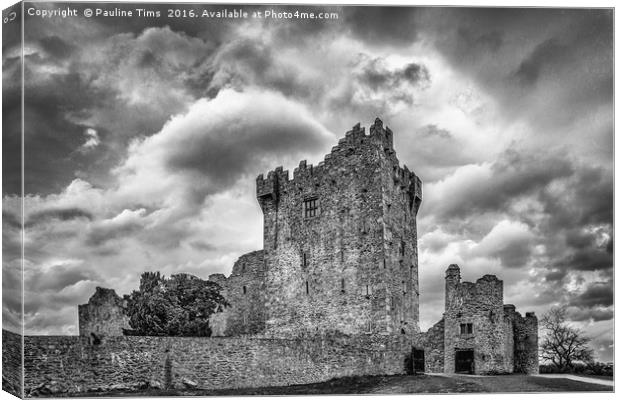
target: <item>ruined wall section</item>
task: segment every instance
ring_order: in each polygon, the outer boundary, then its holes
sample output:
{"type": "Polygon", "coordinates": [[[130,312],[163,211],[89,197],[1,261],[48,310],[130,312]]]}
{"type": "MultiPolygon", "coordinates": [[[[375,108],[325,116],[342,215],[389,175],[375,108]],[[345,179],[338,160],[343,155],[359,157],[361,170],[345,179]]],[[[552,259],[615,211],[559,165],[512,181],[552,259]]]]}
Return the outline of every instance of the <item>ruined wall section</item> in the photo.
{"type": "Polygon", "coordinates": [[[525,317],[522,317],[520,313],[516,312],[514,319],[514,366],[515,372],[520,372],[528,374],[539,374],[538,338],[538,320],[536,316],[533,312],[527,312],[525,317]]]}
{"type": "MultiPolygon", "coordinates": [[[[368,136],[358,123],[317,166],[309,165],[303,160],[294,171],[292,179],[281,167],[257,178],[257,197],[264,214],[265,285],[266,289],[267,332],[275,336],[323,332],[335,330],[346,334],[363,333],[400,333],[401,321],[407,321],[408,329],[417,330],[417,305],[412,294],[417,290],[417,258],[415,238],[415,212],[409,211],[409,236],[395,228],[394,224],[402,222],[406,210],[397,211],[406,201],[394,201],[397,189],[384,187],[389,175],[390,185],[394,187],[393,164],[399,168],[391,143],[391,131],[384,129],[378,119],[368,136]],[[405,251],[402,269],[392,254],[394,237],[406,239],[405,251]],[[316,216],[306,216],[305,202],[316,200],[316,216]],[[394,215],[385,219],[386,202],[390,202],[394,215]],[[385,245],[392,236],[392,245],[385,245]]],[[[417,183],[419,196],[419,179],[407,171],[398,168],[398,175],[403,177],[406,190],[415,193],[417,183]]],[[[418,210],[416,201],[410,210],[418,210]]]]}
{"type": "Polygon", "coordinates": [[[504,318],[503,297],[503,282],[493,275],[485,275],[474,283],[470,282],[460,282],[460,273],[457,266],[449,266],[446,275],[446,310],[444,315],[445,323],[445,339],[444,372],[449,373],[455,372],[455,350],[460,349],[474,349],[474,366],[476,374],[499,373],[512,373],[513,358],[505,352],[506,336],[506,327],[504,318]],[[473,333],[461,333],[461,324],[472,323],[473,333]]]}
{"type": "Polygon", "coordinates": [[[515,346],[515,326],[516,310],[514,305],[510,304],[506,304],[503,306],[504,310],[504,332],[505,338],[504,351],[505,369],[508,371],[516,371],[515,346]]]}
{"type": "Polygon", "coordinates": [[[443,318],[425,332],[414,334],[413,345],[415,349],[424,349],[425,372],[436,373],[444,373],[444,336],[445,322],[443,318]]]}
{"type": "Polygon", "coordinates": [[[123,311],[126,305],[123,299],[112,289],[97,287],[94,293],[87,304],[78,305],[78,323],[80,336],[86,336],[96,340],[104,336],[123,336],[123,329],[130,329],[129,318],[123,311]]]}
{"type": "Polygon", "coordinates": [[[232,336],[261,333],[264,329],[265,317],[264,302],[264,263],[263,250],[246,253],[236,261],[229,277],[219,274],[209,275],[209,280],[219,284],[222,288],[222,294],[230,305],[220,313],[214,313],[210,319],[210,326],[212,330],[212,336],[232,336]]]}

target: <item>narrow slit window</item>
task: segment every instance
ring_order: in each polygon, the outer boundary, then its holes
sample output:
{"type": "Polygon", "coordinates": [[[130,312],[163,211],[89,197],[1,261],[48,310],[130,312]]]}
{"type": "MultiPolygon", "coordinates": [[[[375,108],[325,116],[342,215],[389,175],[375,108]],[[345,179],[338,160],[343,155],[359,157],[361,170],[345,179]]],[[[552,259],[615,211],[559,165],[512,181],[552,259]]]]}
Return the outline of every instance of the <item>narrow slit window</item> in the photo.
{"type": "Polygon", "coordinates": [[[316,198],[312,198],[304,201],[304,217],[308,218],[317,216],[318,210],[318,199],[316,198]]]}
{"type": "Polygon", "coordinates": [[[306,294],[309,294],[309,284],[307,280],[305,283],[306,294]]]}
{"type": "Polygon", "coordinates": [[[245,286],[243,286],[242,291],[243,289],[243,294],[246,294],[247,292],[247,287],[245,286]]]}
{"type": "Polygon", "coordinates": [[[307,266],[307,253],[305,252],[303,252],[302,256],[303,262],[302,260],[302,265],[305,269],[307,266]]]}
{"type": "Polygon", "coordinates": [[[343,277],[341,280],[341,293],[345,293],[345,281],[343,277]]]}

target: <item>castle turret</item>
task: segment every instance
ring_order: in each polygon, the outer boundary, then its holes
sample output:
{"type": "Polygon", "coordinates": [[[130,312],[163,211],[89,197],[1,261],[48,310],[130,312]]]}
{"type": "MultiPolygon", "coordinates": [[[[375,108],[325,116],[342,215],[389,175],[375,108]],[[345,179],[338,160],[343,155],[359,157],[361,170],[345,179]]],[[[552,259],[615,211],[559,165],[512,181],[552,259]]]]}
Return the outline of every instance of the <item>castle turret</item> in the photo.
{"type": "Polygon", "coordinates": [[[394,153],[393,146],[393,133],[387,126],[384,128],[382,120],[378,118],[376,118],[373,125],[370,128],[370,137],[374,140],[380,142],[385,152],[390,154],[390,155],[394,153]]]}
{"type": "Polygon", "coordinates": [[[526,374],[535,375],[539,373],[538,364],[538,319],[533,312],[525,312],[525,320],[523,326],[523,335],[524,347],[523,345],[524,354],[522,368],[526,374]]]}

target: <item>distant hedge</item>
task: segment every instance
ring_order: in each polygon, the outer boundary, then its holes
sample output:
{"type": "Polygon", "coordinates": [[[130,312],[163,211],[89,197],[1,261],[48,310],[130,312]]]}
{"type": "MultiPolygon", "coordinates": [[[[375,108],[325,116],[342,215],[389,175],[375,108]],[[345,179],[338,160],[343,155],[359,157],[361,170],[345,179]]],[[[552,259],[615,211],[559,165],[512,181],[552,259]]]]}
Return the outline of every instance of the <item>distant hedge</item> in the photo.
{"type": "Polygon", "coordinates": [[[571,373],[585,375],[613,376],[613,363],[608,363],[594,362],[585,364],[582,363],[576,364],[571,368],[567,368],[561,369],[553,365],[545,364],[540,365],[539,370],[540,374],[551,373],[571,373]]]}

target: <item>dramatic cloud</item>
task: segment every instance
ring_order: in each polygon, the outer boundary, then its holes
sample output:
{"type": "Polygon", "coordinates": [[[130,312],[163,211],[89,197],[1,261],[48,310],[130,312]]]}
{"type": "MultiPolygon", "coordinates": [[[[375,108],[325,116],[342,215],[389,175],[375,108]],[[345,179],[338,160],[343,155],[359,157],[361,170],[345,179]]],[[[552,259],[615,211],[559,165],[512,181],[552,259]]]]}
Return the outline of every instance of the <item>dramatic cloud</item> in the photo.
{"type": "Polygon", "coordinates": [[[101,141],[98,135],[97,131],[91,128],[87,128],[85,132],[86,140],[83,145],[82,144],[81,150],[86,151],[88,151],[98,146],[101,142],[101,141]]]}
{"type": "Polygon", "coordinates": [[[499,258],[503,266],[517,268],[522,267],[527,264],[531,254],[534,236],[530,231],[527,225],[520,223],[515,223],[505,220],[498,223],[478,244],[472,251],[478,255],[485,255],[499,258]]]}
{"type": "Polygon", "coordinates": [[[89,220],[93,218],[92,214],[85,210],[78,208],[66,208],[64,209],[48,209],[35,212],[29,215],[29,219],[25,222],[25,226],[27,227],[46,221],[53,219],[57,219],[63,221],[80,218],[85,218],[89,220]]]}
{"type": "Polygon", "coordinates": [[[556,179],[571,175],[572,164],[562,156],[541,158],[534,155],[519,153],[513,150],[507,150],[494,164],[468,165],[458,169],[455,174],[432,186],[431,196],[429,203],[437,209],[437,213],[445,218],[462,217],[468,213],[479,212],[497,211],[503,209],[510,203],[521,197],[534,194],[556,179]]]}
{"type": "Polygon", "coordinates": [[[299,157],[314,153],[318,149],[327,150],[332,137],[328,131],[315,121],[305,108],[273,92],[249,91],[242,93],[231,90],[223,90],[212,100],[203,99],[194,104],[187,113],[171,119],[158,134],[131,144],[127,160],[113,172],[124,182],[119,195],[140,199],[146,203],[164,188],[178,185],[179,180],[186,180],[184,199],[173,198],[174,203],[181,200],[183,204],[168,204],[178,209],[182,205],[200,204],[206,194],[212,194],[230,186],[245,174],[255,175],[272,167],[277,163],[287,163],[292,167],[299,157]],[[166,181],[161,177],[170,177],[166,181]]]}
{"type": "Polygon", "coordinates": [[[584,307],[588,307],[601,306],[605,307],[613,305],[613,284],[610,282],[596,282],[591,285],[571,303],[574,305],[578,305],[584,307]]]}

